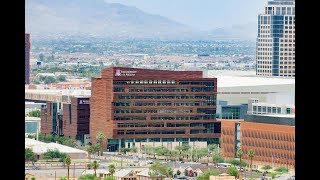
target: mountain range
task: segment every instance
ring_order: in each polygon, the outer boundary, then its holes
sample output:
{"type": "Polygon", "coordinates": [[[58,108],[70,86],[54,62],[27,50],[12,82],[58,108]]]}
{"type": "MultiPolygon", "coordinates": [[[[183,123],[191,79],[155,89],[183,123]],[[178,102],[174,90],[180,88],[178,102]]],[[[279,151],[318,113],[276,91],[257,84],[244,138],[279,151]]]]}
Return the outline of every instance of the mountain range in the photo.
{"type": "Polygon", "coordinates": [[[177,22],[166,17],[145,12],[135,7],[116,3],[108,3],[103,0],[27,0],[25,6],[25,12],[26,32],[31,33],[33,37],[51,37],[67,35],[104,37],[118,39],[138,38],[165,39],[208,39],[234,39],[253,40],[256,36],[256,27],[255,23],[214,29],[210,31],[201,31],[196,28],[177,22]]]}

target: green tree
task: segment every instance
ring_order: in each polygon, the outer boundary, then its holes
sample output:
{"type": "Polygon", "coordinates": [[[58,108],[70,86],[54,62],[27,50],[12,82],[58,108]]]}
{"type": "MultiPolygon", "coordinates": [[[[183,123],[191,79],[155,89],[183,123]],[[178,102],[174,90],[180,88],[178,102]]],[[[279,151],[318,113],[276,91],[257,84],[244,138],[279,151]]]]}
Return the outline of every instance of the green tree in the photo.
{"type": "Polygon", "coordinates": [[[25,151],[25,161],[31,161],[32,163],[33,166],[35,164],[33,163],[37,161],[37,160],[36,156],[32,149],[30,148],[26,148],[25,151]]]}
{"type": "Polygon", "coordinates": [[[187,176],[188,176],[188,170],[186,168],[184,171],[184,175],[187,176]]]}
{"type": "Polygon", "coordinates": [[[33,110],[29,112],[28,115],[30,117],[40,117],[40,110],[33,110]]]}
{"type": "Polygon", "coordinates": [[[87,164],[87,169],[91,169],[92,168],[92,164],[90,163],[87,164]]]}
{"type": "Polygon", "coordinates": [[[240,165],[240,161],[236,159],[230,159],[232,160],[230,160],[226,161],[234,166],[236,166],[240,165]]]}
{"type": "Polygon", "coordinates": [[[103,142],[105,138],[105,136],[102,132],[98,132],[96,136],[97,142],[98,143],[99,143],[101,147],[100,148],[100,155],[103,156],[103,142]]]}
{"type": "Polygon", "coordinates": [[[276,172],[272,172],[268,175],[273,179],[275,179],[275,178],[278,173],[276,172]]]}
{"type": "Polygon", "coordinates": [[[45,76],[44,81],[43,79],[44,83],[45,84],[49,84],[57,82],[56,81],[55,77],[51,76],[45,76]]]}
{"type": "Polygon", "coordinates": [[[120,152],[124,153],[125,155],[128,151],[129,152],[132,150],[130,148],[126,148],[122,147],[121,149],[120,147],[120,152]]]}
{"type": "Polygon", "coordinates": [[[99,165],[99,164],[95,159],[92,164],[92,169],[93,167],[95,178],[96,176],[96,170],[98,169],[99,165]]]}
{"type": "Polygon", "coordinates": [[[180,169],[179,171],[178,169],[176,173],[178,174],[176,175],[178,175],[182,174],[181,173],[180,169]]]}
{"type": "Polygon", "coordinates": [[[236,168],[234,167],[229,167],[227,170],[227,174],[229,174],[229,175],[237,177],[238,176],[238,172],[236,168]]]}
{"type": "Polygon", "coordinates": [[[239,164],[241,170],[242,167],[242,161],[243,151],[240,147],[237,151],[237,157],[239,157],[240,163],[239,164]]]}
{"type": "Polygon", "coordinates": [[[36,180],[36,178],[35,177],[31,177],[31,180],[36,180]]]}
{"type": "Polygon", "coordinates": [[[44,159],[48,160],[49,159],[53,160],[55,158],[60,158],[61,156],[61,154],[58,149],[55,149],[53,150],[50,149],[48,150],[44,153],[43,154],[44,159]]]}
{"type": "Polygon", "coordinates": [[[111,164],[107,167],[109,167],[109,171],[112,177],[113,177],[113,173],[114,174],[116,169],[114,164],[111,164]]]}
{"type": "Polygon", "coordinates": [[[247,153],[248,156],[250,160],[250,167],[251,173],[250,171],[250,176],[252,179],[252,161],[255,155],[253,149],[249,149],[247,153]]]}
{"type": "Polygon", "coordinates": [[[167,176],[170,178],[174,177],[173,176],[173,169],[172,168],[168,168],[167,171],[167,176]]]}
{"type": "Polygon", "coordinates": [[[262,169],[267,171],[268,173],[268,170],[272,169],[272,167],[270,165],[266,165],[262,167],[262,169]]]}
{"type": "Polygon", "coordinates": [[[137,153],[137,147],[133,146],[130,148],[130,152],[137,153]]]}
{"type": "Polygon", "coordinates": [[[67,180],[67,178],[65,177],[61,177],[60,180],[67,180]]]}
{"type": "Polygon", "coordinates": [[[214,164],[221,163],[225,162],[224,161],[223,157],[219,154],[214,154],[212,155],[212,159],[214,163],[214,164]]]}
{"type": "Polygon", "coordinates": [[[62,82],[66,82],[66,76],[64,75],[61,75],[57,76],[56,80],[57,78],[57,81],[62,82]]]}
{"type": "Polygon", "coordinates": [[[68,175],[67,173],[68,180],[69,180],[69,173],[71,161],[71,157],[70,156],[66,156],[64,160],[64,162],[67,166],[67,167],[68,175]]]}
{"type": "Polygon", "coordinates": [[[60,153],[59,155],[58,153],[59,161],[59,162],[63,162],[64,164],[64,160],[68,155],[65,153],[60,153]]]}
{"type": "Polygon", "coordinates": [[[99,180],[101,179],[97,177],[92,174],[84,174],[86,175],[82,175],[77,179],[80,180],[99,180]]]}
{"type": "Polygon", "coordinates": [[[149,174],[152,179],[157,178],[161,178],[161,179],[165,177],[169,177],[171,172],[173,171],[168,169],[170,168],[165,164],[160,163],[160,162],[157,161],[149,167],[149,174]]]}
{"type": "Polygon", "coordinates": [[[87,149],[89,160],[90,164],[91,162],[91,155],[94,151],[94,147],[90,146],[87,146],[86,151],[87,149]]]}
{"type": "Polygon", "coordinates": [[[210,178],[210,176],[216,176],[220,174],[221,172],[217,170],[208,170],[204,172],[199,176],[198,175],[197,180],[209,180],[210,178]]]}

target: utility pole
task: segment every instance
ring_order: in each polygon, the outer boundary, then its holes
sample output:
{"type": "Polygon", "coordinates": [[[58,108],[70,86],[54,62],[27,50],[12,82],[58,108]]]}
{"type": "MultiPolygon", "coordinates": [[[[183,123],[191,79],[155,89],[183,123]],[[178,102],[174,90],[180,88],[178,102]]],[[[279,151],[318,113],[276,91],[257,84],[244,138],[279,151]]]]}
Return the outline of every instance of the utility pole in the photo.
{"type": "Polygon", "coordinates": [[[55,180],[56,180],[56,170],[55,172],[55,180]]]}

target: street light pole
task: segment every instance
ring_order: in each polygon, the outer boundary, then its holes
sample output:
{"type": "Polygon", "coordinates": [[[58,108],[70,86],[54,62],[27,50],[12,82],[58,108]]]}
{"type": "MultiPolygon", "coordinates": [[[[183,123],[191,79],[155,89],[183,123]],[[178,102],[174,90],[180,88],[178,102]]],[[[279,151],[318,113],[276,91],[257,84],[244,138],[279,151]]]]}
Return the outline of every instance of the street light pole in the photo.
{"type": "Polygon", "coordinates": [[[74,164],[74,167],[73,176],[75,180],[75,162],[74,164]]]}

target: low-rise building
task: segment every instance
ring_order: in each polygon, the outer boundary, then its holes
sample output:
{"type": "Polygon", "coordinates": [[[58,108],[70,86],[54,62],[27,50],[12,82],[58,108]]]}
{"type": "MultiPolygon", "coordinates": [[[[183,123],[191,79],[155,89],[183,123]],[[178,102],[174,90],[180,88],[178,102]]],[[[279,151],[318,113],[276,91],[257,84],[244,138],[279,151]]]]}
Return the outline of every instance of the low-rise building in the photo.
{"type": "Polygon", "coordinates": [[[85,151],[74,148],[67,146],[55,143],[46,143],[38,141],[33,139],[27,138],[25,138],[25,148],[31,148],[34,153],[35,153],[38,160],[41,159],[43,159],[43,154],[49,150],[57,150],[62,153],[66,153],[68,155],[73,159],[86,159],[88,156],[87,152],[85,151]]]}
{"type": "Polygon", "coordinates": [[[116,179],[117,180],[137,180],[138,178],[137,174],[135,173],[136,172],[130,169],[122,169],[114,173],[114,175],[113,175],[116,179]]]}

